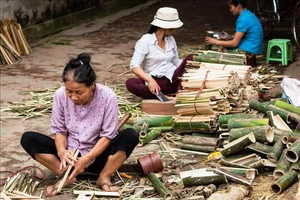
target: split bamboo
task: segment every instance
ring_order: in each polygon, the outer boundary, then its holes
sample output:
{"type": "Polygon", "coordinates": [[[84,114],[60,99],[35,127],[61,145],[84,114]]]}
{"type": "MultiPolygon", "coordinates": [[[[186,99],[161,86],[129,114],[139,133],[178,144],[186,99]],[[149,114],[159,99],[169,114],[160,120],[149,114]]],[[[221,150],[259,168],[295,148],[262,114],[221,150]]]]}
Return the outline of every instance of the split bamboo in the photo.
{"type": "Polygon", "coordinates": [[[267,155],[270,151],[271,153],[272,148],[271,146],[258,142],[256,142],[246,147],[247,151],[248,149],[250,150],[256,153],[257,153],[262,156],[266,158],[267,158],[267,155]]]}
{"type": "Polygon", "coordinates": [[[217,174],[223,175],[230,180],[233,180],[231,181],[243,184],[250,186],[251,186],[252,182],[253,181],[249,179],[238,174],[233,173],[224,169],[221,169],[217,168],[213,171],[217,174]]]}
{"type": "Polygon", "coordinates": [[[249,145],[256,142],[254,134],[252,132],[242,137],[227,144],[226,147],[224,144],[224,149],[220,151],[221,154],[226,157],[239,151],[246,148],[249,145]]]}

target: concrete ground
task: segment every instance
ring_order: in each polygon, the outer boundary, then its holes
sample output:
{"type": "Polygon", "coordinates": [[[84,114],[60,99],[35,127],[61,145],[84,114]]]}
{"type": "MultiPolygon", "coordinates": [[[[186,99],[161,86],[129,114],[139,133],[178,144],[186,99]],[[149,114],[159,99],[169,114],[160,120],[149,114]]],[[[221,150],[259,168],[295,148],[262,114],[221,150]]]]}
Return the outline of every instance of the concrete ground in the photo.
{"type": "MultiPolygon", "coordinates": [[[[234,32],[235,23],[236,17],[232,16],[225,2],[221,0],[210,1],[206,0],[199,1],[191,0],[179,1],[181,0],[165,0],[161,1],[150,1],[147,3],[129,10],[123,11],[112,16],[85,24],[42,39],[29,45],[33,46],[31,55],[23,56],[21,61],[11,66],[0,66],[1,74],[1,108],[5,107],[7,102],[13,101],[18,102],[22,101],[26,97],[20,92],[31,90],[54,87],[61,83],[61,74],[65,65],[71,57],[76,57],[79,53],[86,52],[92,56],[91,64],[97,73],[99,83],[107,83],[111,85],[122,84],[133,74],[124,72],[128,69],[129,62],[132,55],[135,42],[147,31],[155,13],[159,7],[168,6],[177,8],[181,19],[184,23],[183,27],[176,31],[175,35],[178,45],[179,50],[182,54],[187,53],[182,49],[198,49],[204,47],[204,37],[206,30],[224,30],[230,33],[234,32]],[[58,45],[54,43],[68,41],[71,45],[58,45]]],[[[1,113],[1,119],[0,123],[1,127],[0,156],[1,165],[0,170],[9,170],[14,172],[25,166],[35,165],[40,167],[45,170],[46,176],[53,180],[53,175],[47,170],[38,164],[24,152],[19,143],[21,135],[26,131],[36,131],[49,135],[49,126],[50,116],[45,116],[26,120],[6,118],[10,113],[1,113]]],[[[277,68],[290,77],[300,79],[300,54],[294,49],[293,55],[294,61],[288,67],[277,66],[277,68]]],[[[257,183],[253,190],[251,199],[259,199],[264,194],[271,195],[269,187],[271,178],[265,177],[259,177],[259,182],[266,182],[267,185],[261,187],[260,183],[257,183]]],[[[275,28],[272,37],[288,38],[292,38],[289,26],[289,19],[275,28]]],[[[128,161],[134,161],[144,152],[146,153],[159,147],[154,144],[150,144],[144,147],[136,149],[128,161]]],[[[76,199],[71,195],[58,195],[60,196],[45,199],[76,199]]],[[[260,58],[260,63],[264,62],[265,51],[260,58]]],[[[267,40],[264,40],[264,48],[266,48],[267,40]]],[[[292,191],[296,192],[296,187],[294,184],[292,191]]]]}

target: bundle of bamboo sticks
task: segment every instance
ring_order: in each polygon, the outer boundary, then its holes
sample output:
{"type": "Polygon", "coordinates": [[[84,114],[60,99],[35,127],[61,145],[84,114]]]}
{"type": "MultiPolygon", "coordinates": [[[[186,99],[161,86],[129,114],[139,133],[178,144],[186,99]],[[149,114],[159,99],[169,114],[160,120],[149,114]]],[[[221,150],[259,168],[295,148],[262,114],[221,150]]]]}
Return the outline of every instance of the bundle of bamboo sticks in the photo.
{"type": "Polygon", "coordinates": [[[182,78],[181,76],[182,81],[182,85],[184,89],[197,89],[202,87],[202,84],[205,84],[205,88],[210,89],[216,88],[227,87],[229,92],[232,92],[236,90],[240,85],[240,81],[239,76],[237,72],[220,70],[212,69],[209,70],[205,68],[200,68],[196,69],[187,69],[187,72],[183,74],[182,78]]]}
{"type": "Polygon", "coordinates": [[[11,65],[18,60],[19,60],[21,55],[27,55],[31,53],[31,49],[28,43],[27,42],[22,30],[21,25],[15,20],[3,20],[1,21],[0,22],[0,64],[6,65],[5,64],[11,65]]]}
{"type": "Polygon", "coordinates": [[[221,64],[211,63],[192,61],[187,61],[187,69],[192,68],[196,69],[200,68],[204,68],[210,70],[220,70],[228,72],[232,72],[233,71],[237,73],[239,77],[241,83],[246,84],[248,84],[250,81],[252,77],[251,66],[247,65],[239,65],[221,64]]]}
{"type": "Polygon", "coordinates": [[[227,93],[225,89],[223,88],[216,88],[214,89],[203,89],[201,93],[198,92],[200,91],[186,90],[178,91],[176,98],[177,98],[175,106],[177,113],[181,115],[193,115],[197,114],[204,115],[214,115],[217,113],[228,113],[230,109],[230,107],[229,103],[227,99],[227,93]]]}
{"type": "Polygon", "coordinates": [[[242,65],[246,64],[246,55],[244,54],[232,53],[228,53],[216,51],[212,51],[208,50],[209,51],[199,51],[199,53],[193,57],[195,61],[203,62],[214,63],[229,64],[242,65]]]}

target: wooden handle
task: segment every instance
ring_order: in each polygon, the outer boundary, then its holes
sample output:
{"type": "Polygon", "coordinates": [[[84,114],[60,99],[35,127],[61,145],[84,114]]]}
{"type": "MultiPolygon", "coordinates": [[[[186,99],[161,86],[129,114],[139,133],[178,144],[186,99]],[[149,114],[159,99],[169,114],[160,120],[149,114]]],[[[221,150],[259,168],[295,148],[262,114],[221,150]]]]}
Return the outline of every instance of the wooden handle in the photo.
{"type": "Polygon", "coordinates": [[[126,113],[119,122],[118,126],[118,130],[120,130],[120,129],[128,120],[131,116],[131,113],[126,113]]]}

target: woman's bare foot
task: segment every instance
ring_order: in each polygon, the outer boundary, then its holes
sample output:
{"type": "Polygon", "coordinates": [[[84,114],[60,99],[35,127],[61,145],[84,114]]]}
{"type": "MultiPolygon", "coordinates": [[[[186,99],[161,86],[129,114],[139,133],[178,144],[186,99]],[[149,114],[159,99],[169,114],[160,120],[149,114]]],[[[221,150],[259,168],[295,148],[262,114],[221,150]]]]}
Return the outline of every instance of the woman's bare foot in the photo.
{"type": "MultiPolygon", "coordinates": [[[[45,190],[44,191],[45,196],[48,197],[54,196],[60,193],[57,190],[57,189],[59,186],[62,180],[59,180],[58,182],[53,185],[47,186],[45,190]]],[[[67,178],[62,188],[66,187],[73,184],[75,181],[76,183],[76,178],[71,179],[73,180],[68,180],[67,178]]]]}
{"type": "Polygon", "coordinates": [[[113,186],[110,180],[110,176],[109,178],[98,178],[97,183],[97,184],[103,191],[108,192],[116,192],[120,189],[116,186],[113,186]]]}

